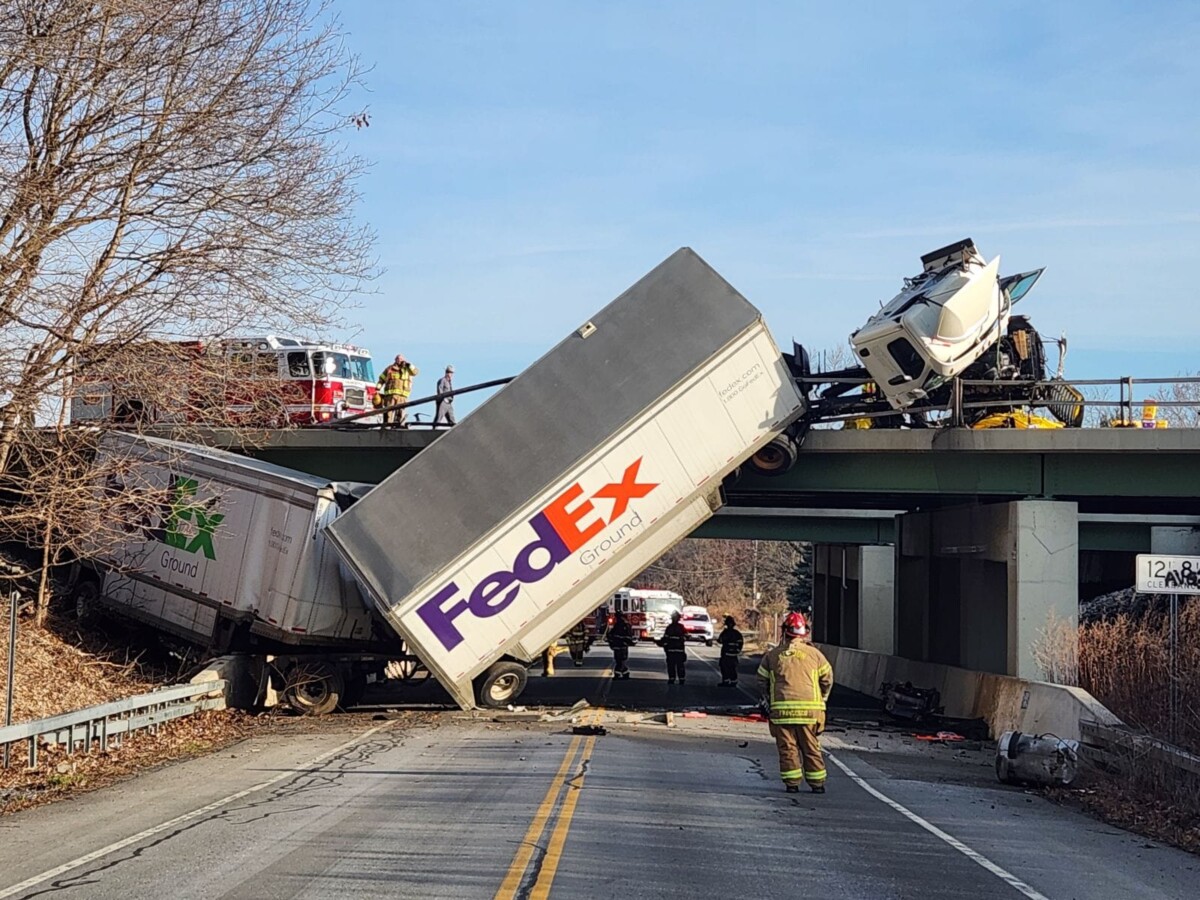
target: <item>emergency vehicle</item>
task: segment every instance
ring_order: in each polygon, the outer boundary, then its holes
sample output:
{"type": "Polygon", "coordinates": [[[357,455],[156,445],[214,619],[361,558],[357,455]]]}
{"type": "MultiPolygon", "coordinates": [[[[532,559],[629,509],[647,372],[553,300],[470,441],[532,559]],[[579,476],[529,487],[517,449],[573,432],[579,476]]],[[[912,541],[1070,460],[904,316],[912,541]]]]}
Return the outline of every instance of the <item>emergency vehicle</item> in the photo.
{"type": "Polygon", "coordinates": [[[623,613],[630,624],[636,640],[657,640],[662,637],[666,627],[670,623],[672,613],[680,611],[684,605],[683,598],[679,594],[669,591],[623,587],[614,593],[606,604],[598,608],[593,618],[591,632],[598,638],[604,637],[617,612],[623,613]]]}
{"type": "MultiPolygon", "coordinates": [[[[370,350],[347,344],[327,344],[289,337],[268,335],[260,337],[238,338],[222,342],[223,351],[230,356],[240,356],[243,362],[253,362],[256,368],[260,366],[264,378],[277,378],[284,382],[286,395],[283,399],[288,419],[292,424],[313,424],[371,411],[376,385],[370,350]]],[[[231,402],[228,410],[233,413],[251,412],[252,406],[231,402]]]]}
{"type": "Polygon", "coordinates": [[[315,424],[372,410],[376,386],[370,351],[358,346],[317,342],[293,337],[265,335],[210,341],[149,342],[139,350],[137,377],[128,377],[128,368],[115,361],[91,363],[80,360],[71,402],[71,422],[78,424],[100,421],[147,424],[198,421],[266,426],[315,424]]]}

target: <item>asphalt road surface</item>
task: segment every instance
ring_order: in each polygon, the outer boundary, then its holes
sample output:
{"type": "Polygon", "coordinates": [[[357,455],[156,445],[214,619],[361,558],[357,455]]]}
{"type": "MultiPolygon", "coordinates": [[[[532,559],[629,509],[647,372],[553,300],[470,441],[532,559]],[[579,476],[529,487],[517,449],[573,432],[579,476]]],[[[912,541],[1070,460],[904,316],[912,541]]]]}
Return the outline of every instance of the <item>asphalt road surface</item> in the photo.
{"type": "MultiPolygon", "coordinates": [[[[359,715],[344,717],[350,734],[326,730],[296,738],[255,738],[226,751],[164,768],[71,801],[0,819],[0,900],[10,897],[125,898],[574,898],[816,897],[829,898],[1196,898],[1200,860],[1063,809],[1036,795],[995,783],[989,750],[927,745],[861,711],[837,711],[823,740],[831,762],[827,795],[784,794],[774,749],[763,725],[716,712],[750,696],[716,688],[715,649],[695,649],[686,686],[666,686],[661,650],[638,647],[631,657],[634,678],[615,682],[606,674],[610,656],[597,648],[581,671],[562,665],[554,678],[535,678],[523,704],[549,697],[560,707],[583,697],[594,705],[578,714],[576,726],[604,720],[606,735],[573,734],[571,721],[504,721],[447,711],[431,726],[412,727],[359,715]],[[673,726],[620,709],[682,709],[714,706],[706,717],[675,715],[673,726]]],[[[425,685],[423,702],[438,703],[432,687],[425,685]]]]}

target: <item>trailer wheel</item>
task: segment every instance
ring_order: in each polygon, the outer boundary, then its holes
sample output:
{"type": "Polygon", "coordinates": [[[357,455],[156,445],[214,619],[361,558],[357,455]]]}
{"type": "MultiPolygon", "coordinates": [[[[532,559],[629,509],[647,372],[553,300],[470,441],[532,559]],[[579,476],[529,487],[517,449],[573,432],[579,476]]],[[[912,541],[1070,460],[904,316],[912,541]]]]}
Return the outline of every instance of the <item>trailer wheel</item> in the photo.
{"type": "Polygon", "coordinates": [[[481,675],[476,683],[477,698],[480,706],[495,709],[504,707],[518,698],[525,688],[528,676],[526,666],[510,661],[502,661],[494,664],[481,675]]]}
{"type": "Polygon", "coordinates": [[[97,615],[100,604],[99,598],[100,594],[99,586],[94,580],[86,579],[80,581],[76,586],[74,592],[74,614],[77,621],[81,624],[87,624],[93,622],[97,615]]]}
{"type": "Polygon", "coordinates": [[[750,465],[758,474],[768,476],[778,476],[786,473],[794,466],[798,455],[798,449],[794,439],[784,434],[777,436],[753,455],[749,461],[750,465]]]}
{"type": "Polygon", "coordinates": [[[345,691],[344,678],[336,667],[324,662],[300,662],[288,670],[283,694],[285,702],[299,715],[325,715],[333,712],[342,701],[345,691]]]}

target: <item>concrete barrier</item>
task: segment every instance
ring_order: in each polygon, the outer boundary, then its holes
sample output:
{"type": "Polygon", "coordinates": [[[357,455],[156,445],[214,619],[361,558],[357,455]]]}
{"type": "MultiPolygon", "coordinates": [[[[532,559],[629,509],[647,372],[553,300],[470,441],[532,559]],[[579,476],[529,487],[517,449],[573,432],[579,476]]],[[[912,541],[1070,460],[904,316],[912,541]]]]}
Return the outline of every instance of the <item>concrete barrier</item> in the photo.
{"type": "Polygon", "coordinates": [[[269,690],[269,680],[265,671],[266,661],[262,655],[232,654],[214,659],[199,673],[189,683],[200,684],[209,681],[225,681],[224,700],[226,707],[238,709],[251,709],[263,706],[274,705],[266,695],[269,690]]]}
{"type": "Polygon", "coordinates": [[[1037,734],[1050,733],[1064,739],[1080,740],[1080,723],[1086,721],[1108,726],[1121,726],[1122,721],[1083,689],[936,664],[836,646],[820,645],[833,667],[836,684],[878,698],[880,685],[886,682],[910,682],[916,687],[938,689],[947,716],[984,719],[993,738],[1008,730],[1037,734]]]}

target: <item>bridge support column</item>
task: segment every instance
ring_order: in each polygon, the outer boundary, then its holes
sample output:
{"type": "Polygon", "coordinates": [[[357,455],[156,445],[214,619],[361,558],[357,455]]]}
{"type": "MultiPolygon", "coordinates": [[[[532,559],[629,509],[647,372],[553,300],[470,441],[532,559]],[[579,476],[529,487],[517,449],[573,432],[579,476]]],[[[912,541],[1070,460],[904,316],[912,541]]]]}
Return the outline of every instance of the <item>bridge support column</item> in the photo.
{"type": "Polygon", "coordinates": [[[894,551],[892,546],[865,546],[834,544],[815,544],[814,549],[813,580],[813,615],[814,639],[821,642],[887,654],[894,653],[894,551]]]}
{"type": "Polygon", "coordinates": [[[1042,677],[1034,658],[1035,647],[1046,626],[1054,619],[1063,625],[1063,633],[1074,636],[1078,607],[1078,515],[1075,503],[1032,500],[958,507],[907,514],[898,518],[896,564],[896,654],[914,659],[1027,678],[1042,677]]]}

